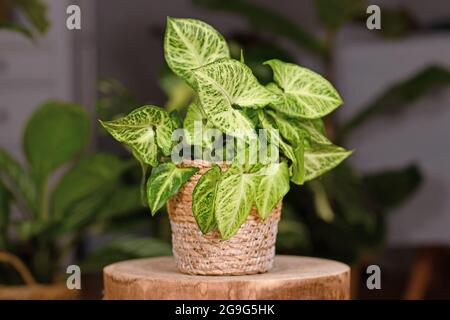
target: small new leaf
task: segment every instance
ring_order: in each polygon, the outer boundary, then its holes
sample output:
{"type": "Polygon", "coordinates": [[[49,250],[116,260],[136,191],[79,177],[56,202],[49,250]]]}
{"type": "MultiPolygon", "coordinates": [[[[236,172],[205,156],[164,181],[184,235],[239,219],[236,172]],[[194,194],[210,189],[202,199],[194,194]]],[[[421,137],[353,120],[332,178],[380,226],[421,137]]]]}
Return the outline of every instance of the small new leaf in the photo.
{"type": "Polygon", "coordinates": [[[165,163],[153,168],[147,184],[147,197],[152,215],[154,215],[167,201],[171,197],[177,193],[182,185],[187,182],[188,179],[198,171],[198,168],[193,167],[187,168],[180,168],[172,163],[165,163]]]}
{"type": "Polygon", "coordinates": [[[199,227],[204,235],[215,228],[216,224],[214,215],[215,211],[215,206],[214,208],[216,193],[216,188],[221,175],[221,171],[219,166],[215,165],[205,173],[199,180],[193,192],[192,201],[192,211],[199,227]]]}

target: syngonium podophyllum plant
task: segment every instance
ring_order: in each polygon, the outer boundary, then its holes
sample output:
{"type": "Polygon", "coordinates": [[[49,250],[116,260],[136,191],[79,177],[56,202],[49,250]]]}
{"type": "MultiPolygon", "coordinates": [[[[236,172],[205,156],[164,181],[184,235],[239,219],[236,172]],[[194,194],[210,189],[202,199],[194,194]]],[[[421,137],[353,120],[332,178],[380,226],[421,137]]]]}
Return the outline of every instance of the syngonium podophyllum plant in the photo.
{"type": "Polygon", "coordinates": [[[289,190],[290,182],[300,185],[319,176],[335,167],[349,156],[351,152],[332,144],[325,134],[322,118],[342,104],[342,98],[328,81],[311,70],[275,59],[265,62],[273,71],[273,81],[265,86],[261,85],[246,65],[242,53],[240,61],[230,58],[228,46],[222,35],[209,25],[199,20],[168,18],[164,42],[164,52],[166,61],[173,72],[189,84],[196,94],[196,99],[188,108],[184,119],[152,104],[138,108],[123,118],[101,123],[112,136],[129,147],[142,166],[145,180],[148,166],[153,168],[146,184],[146,197],[153,216],[198,170],[194,167],[178,166],[174,156],[180,153],[180,145],[185,159],[227,160],[231,163],[224,171],[216,164],[200,178],[193,192],[192,210],[201,231],[205,233],[217,228],[224,239],[232,237],[246,219],[254,204],[262,219],[267,218],[271,211],[283,198],[289,190]],[[255,156],[262,153],[270,156],[255,161],[255,156]],[[181,138],[175,133],[179,127],[183,127],[181,138]],[[209,134],[212,128],[216,134],[209,134]]]}

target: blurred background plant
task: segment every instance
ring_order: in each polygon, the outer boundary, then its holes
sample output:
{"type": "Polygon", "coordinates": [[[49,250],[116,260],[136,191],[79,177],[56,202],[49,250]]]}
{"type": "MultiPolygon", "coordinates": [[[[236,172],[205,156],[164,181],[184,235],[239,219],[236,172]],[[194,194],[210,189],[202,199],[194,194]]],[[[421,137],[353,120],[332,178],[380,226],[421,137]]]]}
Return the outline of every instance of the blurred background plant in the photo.
{"type": "Polygon", "coordinates": [[[0,3],[0,29],[5,29],[20,33],[31,39],[44,34],[48,29],[50,25],[49,21],[47,18],[47,6],[42,0],[2,0],[0,3]]]}
{"type": "MultiPolygon", "coordinates": [[[[39,106],[30,118],[24,129],[23,142],[23,150],[27,163],[22,165],[0,147],[0,206],[1,210],[0,229],[0,250],[21,259],[31,272],[34,279],[40,283],[53,283],[63,271],[64,263],[74,255],[76,261],[80,261],[83,271],[98,270],[106,264],[120,260],[146,256],[170,254],[170,246],[165,242],[148,237],[143,237],[132,233],[133,229],[129,227],[134,213],[142,209],[139,186],[132,182],[133,171],[139,171],[134,162],[109,153],[86,151],[90,136],[90,120],[85,110],[79,105],[54,101],[48,101],[39,106]],[[99,247],[86,256],[83,252],[83,242],[90,233],[99,231],[103,234],[113,231],[114,237],[104,245],[99,247]],[[17,210],[10,210],[13,204],[17,210]]],[[[11,265],[3,264],[0,255],[0,283],[14,284],[21,283],[20,275],[11,265]]]]}
{"type": "MultiPolygon", "coordinates": [[[[41,283],[51,283],[63,280],[64,266],[75,260],[87,272],[99,272],[104,265],[121,260],[152,256],[167,255],[171,252],[167,237],[165,241],[142,235],[152,228],[151,219],[143,211],[138,181],[141,169],[129,158],[111,153],[89,151],[89,143],[92,135],[91,118],[84,108],[76,104],[50,100],[37,107],[25,125],[22,142],[25,164],[16,159],[0,146],[0,285],[11,285],[41,283]],[[98,234],[102,237],[93,247],[88,240],[98,234]]],[[[41,0],[0,0],[0,29],[16,32],[30,39],[37,39],[48,31],[50,23],[47,17],[47,5],[41,0]]],[[[116,81],[106,81],[99,84],[100,97],[98,101],[99,114],[107,119],[128,111],[125,106],[135,107],[136,103],[116,81]],[[112,91],[116,95],[113,101],[107,97],[112,91]]]]}

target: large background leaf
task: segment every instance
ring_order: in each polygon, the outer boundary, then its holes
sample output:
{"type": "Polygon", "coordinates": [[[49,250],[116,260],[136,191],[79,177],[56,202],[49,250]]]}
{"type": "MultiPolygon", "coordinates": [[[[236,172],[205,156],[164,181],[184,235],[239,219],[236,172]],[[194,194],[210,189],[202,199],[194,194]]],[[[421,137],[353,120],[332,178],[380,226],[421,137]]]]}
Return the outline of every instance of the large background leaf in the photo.
{"type": "Polygon", "coordinates": [[[65,173],[56,186],[52,196],[52,208],[53,216],[58,219],[63,218],[67,210],[76,203],[82,201],[88,196],[95,195],[98,191],[106,186],[108,187],[113,186],[119,177],[129,165],[114,155],[101,153],[97,153],[85,157],[78,162],[69,170],[65,173]]]}
{"type": "Polygon", "coordinates": [[[369,194],[375,206],[384,212],[385,212],[396,207],[402,203],[407,199],[416,191],[423,181],[422,175],[418,167],[414,165],[411,165],[404,168],[373,173],[363,176],[363,182],[364,188],[369,194]]]}
{"type": "Polygon", "coordinates": [[[16,8],[20,9],[27,18],[31,24],[38,32],[42,33],[46,32],[50,24],[46,16],[48,10],[47,6],[44,1],[38,0],[13,0],[13,4],[14,4],[16,8]]]}
{"type": "Polygon", "coordinates": [[[326,49],[324,45],[318,38],[302,29],[298,24],[291,21],[285,17],[276,13],[272,10],[263,7],[243,0],[229,0],[225,1],[219,0],[194,0],[194,3],[210,9],[232,13],[240,15],[246,19],[255,32],[269,32],[273,34],[281,36],[290,40],[297,45],[314,54],[321,56],[326,56],[326,49]]]}
{"type": "MultiPolygon", "coordinates": [[[[106,200],[102,205],[96,215],[96,219],[100,219],[103,220],[127,216],[132,213],[137,211],[143,208],[143,206],[140,195],[140,187],[133,185],[120,185],[108,196],[106,200]]],[[[148,216],[143,216],[146,218],[148,216]]]]}
{"type": "Polygon", "coordinates": [[[349,133],[353,130],[359,127],[368,121],[373,119],[378,116],[388,113],[400,112],[406,108],[413,106],[415,101],[434,91],[450,86],[450,70],[441,66],[434,65],[426,67],[407,79],[396,84],[388,89],[368,105],[362,108],[360,112],[355,115],[343,125],[340,134],[343,136],[349,133]]]}
{"type": "Polygon", "coordinates": [[[131,93],[127,87],[116,79],[109,78],[106,78],[99,80],[97,87],[98,88],[99,96],[96,102],[96,111],[99,118],[108,121],[116,119],[129,113],[140,104],[137,98],[131,93]]]}
{"type": "Polygon", "coordinates": [[[346,23],[353,19],[356,16],[360,15],[365,12],[367,5],[364,1],[360,0],[315,0],[316,7],[318,12],[318,15],[322,23],[327,29],[335,31],[342,27],[346,23]]]}
{"type": "Polygon", "coordinates": [[[89,135],[89,120],[85,111],[79,105],[54,101],[50,101],[41,105],[33,114],[26,124],[24,135],[24,148],[25,154],[35,176],[40,179],[48,176],[52,171],[81,153],[88,141],[89,135]]]}
{"type": "Polygon", "coordinates": [[[19,206],[23,205],[24,207],[32,212],[35,212],[37,208],[37,193],[35,184],[33,180],[18,161],[12,158],[4,149],[0,148],[0,176],[4,179],[3,181],[10,189],[13,192],[15,200],[19,206]]]}
{"type": "Polygon", "coordinates": [[[5,29],[21,33],[22,34],[29,38],[33,38],[39,34],[44,34],[48,29],[50,24],[47,16],[48,8],[44,1],[40,0],[10,0],[8,1],[3,1],[2,7],[5,11],[6,17],[2,20],[0,16],[0,29],[5,29]],[[22,19],[13,20],[14,13],[21,13],[22,19]],[[8,12],[7,9],[10,9],[14,12],[8,12]]]}

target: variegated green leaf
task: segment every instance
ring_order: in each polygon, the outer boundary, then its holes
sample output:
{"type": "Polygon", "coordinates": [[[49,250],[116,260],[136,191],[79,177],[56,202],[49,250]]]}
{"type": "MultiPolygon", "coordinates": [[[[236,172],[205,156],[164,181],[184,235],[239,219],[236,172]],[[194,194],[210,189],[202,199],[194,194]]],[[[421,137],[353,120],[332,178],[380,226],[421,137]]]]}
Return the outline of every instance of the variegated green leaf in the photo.
{"type": "Polygon", "coordinates": [[[280,147],[281,141],[281,140],[277,126],[273,119],[267,115],[264,111],[260,110],[259,109],[258,115],[258,119],[262,128],[265,130],[265,133],[269,142],[270,143],[274,144],[280,147]]]}
{"type": "Polygon", "coordinates": [[[296,160],[295,151],[294,153],[294,148],[289,144],[280,139],[279,146],[280,149],[283,153],[285,157],[293,162],[296,160]]]}
{"type": "Polygon", "coordinates": [[[268,111],[268,113],[275,121],[280,131],[280,134],[287,140],[297,146],[301,139],[302,142],[304,137],[309,139],[313,142],[323,144],[329,144],[331,143],[328,139],[323,133],[323,123],[321,119],[309,119],[289,118],[281,114],[272,111],[268,111]]]}
{"type": "Polygon", "coordinates": [[[193,71],[197,82],[198,93],[201,105],[209,120],[218,128],[229,135],[241,137],[246,136],[253,139],[255,135],[252,122],[245,115],[234,108],[234,106],[255,108],[259,108],[263,107],[277,99],[277,96],[258,83],[251,71],[247,66],[236,60],[230,59],[222,59],[193,71]]]}
{"type": "Polygon", "coordinates": [[[221,171],[219,166],[215,165],[205,173],[199,180],[193,192],[192,199],[192,211],[199,227],[203,234],[205,234],[217,227],[214,214],[215,210],[214,203],[215,205],[216,188],[221,175],[221,171]]]}
{"type": "Polygon", "coordinates": [[[194,102],[189,105],[183,124],[185,131],[185,137],[187,142],[191,145],[197,145],[205,147],[210,147],[211,143],[207,138],[205,134],[206,130],[214,128],[214,127],[208,120],[206,116],[198,102],[194,102]]]}
{"type": "Polygon", "coordinates": [[[189,83],[193,85],[192,70],[213,62],[219,59],[229,57],[229,49],[222,35],[209,25],[201,21],[193,19],[169,18],[167,20],[167,26],[164,41],[164,48],[165,58],[169,66],[175,74],[186,80],[189,83]]]}
{"type": "MultiPolygon", "coordinates": [[[[262,126],[269,134],[269,138],[272,142],[277,144],[279,149],[284,155],[287,159],[291,160],[291,165],[289,169],[289,174],[292,182],[298,184],[303,184],[305,175],[304,164],[304,144],[302,140],[298,141],[298,146],[293,146],[286,142],[279,136],[278,132],[278,128],[276,124],[273,119],[263,112],[259,112],[259,119],[262,126]]],[[[298,139],[303,139],[300,135],[298,139]]]]}
{"type": "Polygon", "coordinates": [[[236,166],[232,166],[223,174],[218,184],[215,202],[215,215],[218,228],[223,239],[228,239],[234,235],[245,221],[246,220],[254,202],[258,179],[257,175],[253,173],[247,173],[243,172],[242,168],[236,166]]]}
{"type": "Polygon", "coordinates": [[[259,184],[257,189],[255,202],[260,216],[264,219],[268,217],[274,207],[279,203],[289,190],[289,170],[287,164],[284,162],[271,164],[268,166],[263,168],[259,173],[261,175],[259,184]]]}
{"type": "Polygon", "coordinates": [[[293,149],[294,159],[292,160],[291,173],[291,181],[296,184],[300,185],[304,183],[305,181],[305,158],[304,160],[305,154],[304,145],[305,144],[301,143],[293,149]]]}
{"type": "Polygon", "coordinates": [[[182,185],[194,174],[199,170],[195,167],[189,168],[180,168],[172,163],[165,163],[153,168],[147,184],[147,197],[152,215],[153,215],[167,202],[169,198],[176,194],[182,185]]]}
{"type": "Polygon", "coordinates": [[[281,136],[295,146],[299,144],[299,143],[303,143],[303,138],[306,133],[298,124],[299,121],[297,119],[293,119],[287,118],[280,114],[275,113],[277,112],[268,111],[268,113],[274,120],[280,132],[281,136]]]}
{"type": "Polygon", "coordinates": [[[310,119],[315,119],[320,118],[328,114],[342,104],[342,99],[334,88],[328,81],[318,74],[310,70],[291,63],[286,63],[276,59],[264,62],[271,67],[274,73],[274,80],[280,88],[276,88],[272,83],[268,88],[282,97],[271,105],[276,110],[293,117],[300,117],[310,119]]]}
{"type": "Polygon", "coordinates": [[[325,130],[323,122],[321,119],[299,119],[298,123],[297,123],[302,129],[306,131],[308,135],[307,137],[313,142],[320,144],[331,144],[330,140],[326,137],[325,132],[325,130]]]}
{"type": "Polygon", "coordinates": [[[162,149],[163,154],[170,155],[172,146],[172,132],[176,129],[176,125],[169,115],[165,110],[153,105],[147,105],[135,110],[126,116],[122,118],[115,120],[101,123],[110,134],[117,140],[126,144],[134,150],[141,158],[144,162],[153,166],[158,165],[158,147],[162,149]]]}
{"type": "Polygon", "coordinates": [[[180,114],[177,110],[174,110],[170,112],[169,115],[175,125],[176,128],[181,128],[183,124],[183,119],[180,114]]]}
{"type": "Polygon", "coordinates": [[[276,144],[287,159],[291,160],[291,167],[289,168],[290,172],[291,180],[292,181],[297,184],[302,184],[304,175],[303,158],[303,143],[299,143],[299,145],[295,148],[281,138],[278,132],[278,128],[276,124],[273,119],[263,112],[259,112],[259,119],[262,126],[266,131],[269,135],[270,142],[276,144]]]}
{"type": "Polygon", "coordinates": [[[334,168],[338,165],[349,156],[353,152],[331,144],[325,145],[313,144],[312,146],[304,151],[305,178],[305,182],[311,180],[317,177],[334,168]]]}

